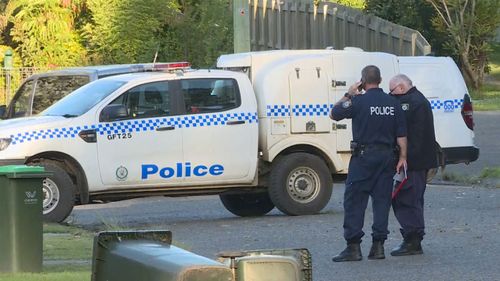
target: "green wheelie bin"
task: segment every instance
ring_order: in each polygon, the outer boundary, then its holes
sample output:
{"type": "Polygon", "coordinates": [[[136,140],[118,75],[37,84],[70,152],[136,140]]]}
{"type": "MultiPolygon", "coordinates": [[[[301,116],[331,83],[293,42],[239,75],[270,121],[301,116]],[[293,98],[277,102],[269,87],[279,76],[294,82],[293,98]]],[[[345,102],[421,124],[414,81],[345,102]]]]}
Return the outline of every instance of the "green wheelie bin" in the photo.
{"type": "Polygon", "coordinates": [[[8,166],[0,166],[0,272],[39,272],[42,270],[43,250],[43,239],[42,206],[43,197],[42,190],[43,180],[48,174],[45,172],[43,167],[19,165],[10,165],[8,166]]]}

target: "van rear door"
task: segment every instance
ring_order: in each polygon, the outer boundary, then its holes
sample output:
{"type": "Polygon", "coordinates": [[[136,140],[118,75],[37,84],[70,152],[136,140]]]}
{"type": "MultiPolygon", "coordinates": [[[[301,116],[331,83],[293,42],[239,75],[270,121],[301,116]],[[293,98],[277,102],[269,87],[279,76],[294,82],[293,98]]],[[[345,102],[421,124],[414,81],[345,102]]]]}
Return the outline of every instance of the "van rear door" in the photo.
{"type": "Polygon", "coordinates": [[[320,57],[309,57],[305,60],[300,61],[295,69],[288,74],[289,82],[291,126],[291,133],[327,133],[330,131],[331,123],[327,117],[330,111],[329,100],[329,90],[331,77],[328,76],[332,74],[331,63],[322,56],[320,57]]]}
{"type": "MultiPolygon", "coordinates": [[[[333,65],[334,75],[332,83],[333,89],[330,100],[334,103],[343,97],[351,85],[359,81],[361,77],[361,72],[364,67],[368,65],[375,65],[381,70],[382,82],[380,86],[387,94],[389,91],[389,81],[399,70],[396,56],[384,53],[370,53],[359,51],[350,51],[348,52],[340,52],[334,53],[333,60],[333,65]]],[[[339,121],[335,121],[333,128],[336,130],[337,140],[337,151],[342,152],[350,151],[350,142],[352,139],[352,123],[350,119],[346,119],[339,121]]]]}
{"type": "Polygon", "coordinates": [[[462,111],[464,104],[464,100],[470,100],[468,90],[459,69],[451,58],[447,57],[399,57],[400,69],[401,73],[406,75],[413,81],[413,85],[419,89],[430,102],[434,117],[434,122],[436,138],[445,155],[445,160],[447,164],[456,163],[468,163],[476,160],[479,152],[477,148],[474,144],[474,133],[467,125],[462,116],[462,111]]]}

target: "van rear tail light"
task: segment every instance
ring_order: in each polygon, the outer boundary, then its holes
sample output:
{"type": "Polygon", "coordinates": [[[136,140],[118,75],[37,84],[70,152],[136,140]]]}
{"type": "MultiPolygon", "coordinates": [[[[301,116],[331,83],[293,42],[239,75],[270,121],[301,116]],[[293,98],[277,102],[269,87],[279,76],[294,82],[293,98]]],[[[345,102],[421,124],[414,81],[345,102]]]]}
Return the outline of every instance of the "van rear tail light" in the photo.
{"type": "Polygon", "coordinates": [[[471,130],[475,129],[474,128],[473,112],[473,108],[471,100],[469,95],[465,94],[464,96],[462,108],[461,113],[464,121],[467,127],[471,130]]]}

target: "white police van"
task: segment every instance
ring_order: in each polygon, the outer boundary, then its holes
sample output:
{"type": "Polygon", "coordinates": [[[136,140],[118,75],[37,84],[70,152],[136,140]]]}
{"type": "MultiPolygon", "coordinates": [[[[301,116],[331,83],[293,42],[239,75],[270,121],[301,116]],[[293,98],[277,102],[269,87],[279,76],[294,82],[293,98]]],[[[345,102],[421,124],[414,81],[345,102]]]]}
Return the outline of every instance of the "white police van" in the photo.
{"type": "MultiPolygon", "coordinates": [[[[44,180],[44,218],[51,221],[62,221],[69,215],[75,203],[84,204],[97,200],[112,200],[155,195],[182,195],[219,194],[223,204],[230,212],[240,216],[264,215],[275,207],[289,215],[317,214],[330,200],[332,189],[332,174],[346,174],[350,155],[349,144],[352,137],[349,119],[334,123],[328,116],[331,107],[359,77],[361,68],[368,64],[377,64],[381,69],[386,82],[382,85],[386,91],[389,78],[399,72],[399,59],[393,55],[352,50],[310,50],[306,51],[274,51],[227,55],[219,58],[218,66],[230,70],[190,70],[161,73],[140,73],[115,76],[95,81],[80,88],[35,117],[7,120],[0,123],[0,165],[25,163],[43,166],[53,174],[44,180]]],[[[473,138],[469,133],[456,138],[473,138]]],[[[447,143],[440,143],[446,149],[447,143]]]]}

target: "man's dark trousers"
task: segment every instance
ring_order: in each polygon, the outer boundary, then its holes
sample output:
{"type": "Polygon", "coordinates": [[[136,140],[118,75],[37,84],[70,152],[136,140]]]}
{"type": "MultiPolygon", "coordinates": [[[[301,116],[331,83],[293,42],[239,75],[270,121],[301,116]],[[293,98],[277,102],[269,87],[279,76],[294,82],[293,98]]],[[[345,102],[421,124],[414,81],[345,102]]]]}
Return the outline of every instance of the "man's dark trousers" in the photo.
{"type": "Polygon", "coordinates": [[[349,168],[349,175],[346,181],[346,189],[344,195],[344,238],[349,243],[359,243],[361,239],[364,235],[363,228],[365,213],[370,195],[372,198],[373,216],[372,235],[373,240],[383,241],[387,239],[388,231],[388,215],[390,211],[391,204],[392,178],[394,174],[394,156],[392,150],[386,151],[367,152],[362,156],[355,156],[351,158],[351,162],[349,168]]]}
{"type": "Polygon", "coordinates": [[[424,195],[426,187],[426,180],[427,170],[421,170],[419,171],[408,171],[408,180],[396,196],[392,202],[394,213],[401,226],[401,232],[404,238],[409,238],[409,236],[416,236],[421,240],[425,234],[424,230],[425,226],[424,221],[424,195]]]}

